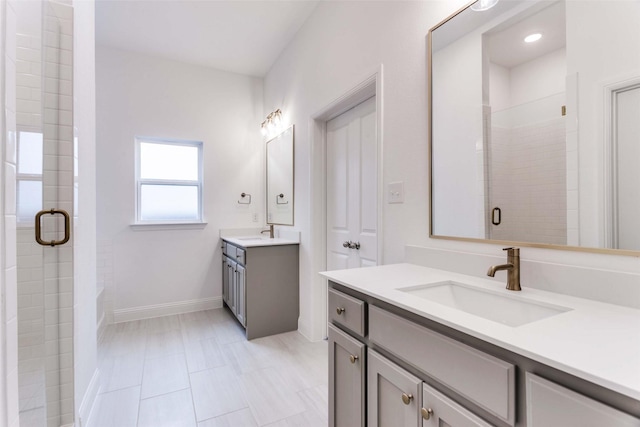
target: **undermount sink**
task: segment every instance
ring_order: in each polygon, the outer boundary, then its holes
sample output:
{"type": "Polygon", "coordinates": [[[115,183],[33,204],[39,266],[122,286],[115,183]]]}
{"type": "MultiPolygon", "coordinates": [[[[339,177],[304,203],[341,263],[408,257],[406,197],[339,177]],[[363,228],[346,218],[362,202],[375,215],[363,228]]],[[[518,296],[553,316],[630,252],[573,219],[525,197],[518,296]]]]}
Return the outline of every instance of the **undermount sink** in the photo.
{"type": "Polygon", "coordinates": [[[522,298],[516,295],[509,296],[488,290],[450,281],[435,283],[397,289],[400,291],[489,320],[514,327],[519,326],[550,317],[572,310],[569,308],[536,302],[522,298]]]}

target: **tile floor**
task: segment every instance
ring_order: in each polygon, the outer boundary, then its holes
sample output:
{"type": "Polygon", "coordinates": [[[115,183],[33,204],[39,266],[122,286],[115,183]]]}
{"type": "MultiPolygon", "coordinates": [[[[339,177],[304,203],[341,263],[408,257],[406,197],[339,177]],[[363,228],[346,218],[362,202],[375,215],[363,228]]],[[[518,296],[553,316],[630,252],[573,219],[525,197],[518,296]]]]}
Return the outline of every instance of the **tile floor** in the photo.
{"type": "Polygon", "coordinates": [[[327,342],[310,342],[297,332],[293,332],[247,341],[243,330],[226,309],[212,310],[118,324],[108,327],[98,348],[101,387],[87,427],[180,427],[184,426],[211,427],[324,427],[328,426],[327,411],[327,342]]]}

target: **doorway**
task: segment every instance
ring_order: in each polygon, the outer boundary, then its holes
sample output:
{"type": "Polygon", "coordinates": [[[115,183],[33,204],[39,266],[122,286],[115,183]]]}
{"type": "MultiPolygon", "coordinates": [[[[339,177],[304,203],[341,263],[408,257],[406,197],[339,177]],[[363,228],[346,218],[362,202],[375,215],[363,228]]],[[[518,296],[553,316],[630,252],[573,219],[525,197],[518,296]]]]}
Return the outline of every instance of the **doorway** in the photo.
{"type": "MultiPolygon", "coordinates": [[[[371,98],[375,108],[375,159],[368,162],[369,166],[375,169],[375,174],[368,182],[375,190],[375,210],[367,209],[370,218],[375,218],[375,228],[376,244],[366,243],[366,238],[360,241],[360,253],[356,248],[351,249],[353,256],[364,265],[375,265],[371,262],[367,264],[368,259],[375,260],[375,264],[383,264],[382,250],[383,244],[382,215],[382,195],[383,99],[383,68],[381,64],[350,90],[325,107],[311,118],[311,237],[312,244],[311,267],[311,288],[308,297],[311,302],[311,311],[308,317],[300,319],[299,330],[311,340],[319,340],[327,337],[327,281],[316,273],[328,270],[327,258],[328,248],[328,202],[327,175],[328,168],[327,123],[371,98]],[[374,247],[375,257],[365,254],[374,247]],[[363,251],[363,242],[367,248],[363,251]]],[[[350,237],[352,243],[358,243],[358,236],[350,237]]],[[[336,240],[341,246],[345,240],[336,240]]]]}

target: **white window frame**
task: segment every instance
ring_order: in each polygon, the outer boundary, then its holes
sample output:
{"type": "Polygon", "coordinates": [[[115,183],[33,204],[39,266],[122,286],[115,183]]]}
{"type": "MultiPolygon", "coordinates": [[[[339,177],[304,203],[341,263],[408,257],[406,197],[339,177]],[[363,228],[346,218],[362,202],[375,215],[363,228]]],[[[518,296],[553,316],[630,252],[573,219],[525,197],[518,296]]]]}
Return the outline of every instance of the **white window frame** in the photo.
{"type": "Polygon", "coordinates": [[[136,187],[135,196],[135,222],[133,226],[142,225],[140,226],[155,225],[186,225],[201,224],[206,225],[203,213],[203,141],[182,140],[166,138],[136,136],[135,141],[135,183],[136,187]],[[175,180],[153,179],[143,179],[140,177],[141,155],[141,143],[154,143],[164,145],[173,145],[195,147],[198,149],[198,180],[175,180]],[[164,220],[141,220],[141,189],[142,185],[165,185],[188,186],[197,186],[198,192],[198,219],[189,221],[168,219],[164,220]]]}

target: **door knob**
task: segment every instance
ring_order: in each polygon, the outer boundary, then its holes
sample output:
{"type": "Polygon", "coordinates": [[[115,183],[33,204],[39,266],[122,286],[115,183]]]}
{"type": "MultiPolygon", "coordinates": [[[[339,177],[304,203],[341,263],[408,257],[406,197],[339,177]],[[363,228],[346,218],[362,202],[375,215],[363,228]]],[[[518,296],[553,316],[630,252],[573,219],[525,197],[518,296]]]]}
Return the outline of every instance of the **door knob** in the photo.
{"type": "Polygon", "coordinates": [[[429,420],[430,418],[433,414],[433,410],[431,408],[425,409],[427,408],[421,408],[421,414],[424,420],[429,420]]]}
{"type": "Polygon", "coordinates": [[[360,248],[360,243],[358,242],[351,242],[351,241],[347,243],[349,243],[349,247],[350,249],[354,249],[359,250],[360,248]]]}
{"type": "Polygon", "coordinates": [[[413,395],[412,394],[408,394],[404,393],[402,395],[402,400],[405,405],[409,405],[410,403],[413,399],[413,395]]]}
{"type": "Polygon", "coordinates": [[[342,246],[345,248],[350,248],[351,244],[351,242],[350,241],[347,241],[343,242],[342,246]]]}

